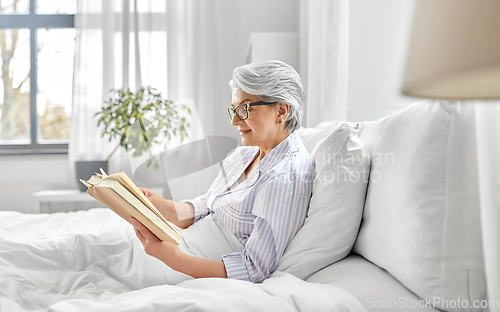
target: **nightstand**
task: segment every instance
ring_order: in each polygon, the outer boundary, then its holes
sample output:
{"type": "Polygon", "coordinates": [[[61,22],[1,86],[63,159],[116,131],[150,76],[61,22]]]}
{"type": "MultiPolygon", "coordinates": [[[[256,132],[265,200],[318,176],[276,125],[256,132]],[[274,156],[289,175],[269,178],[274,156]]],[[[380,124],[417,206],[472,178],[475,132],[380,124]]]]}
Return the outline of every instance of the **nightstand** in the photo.
{"type": "MultiPolygon", "coordinates": [[[[33,193],[33,213],[50,213],[63,211],[60,209],[53,210],[53,204],[59,203],[60,207],[62,203],[66,203],[70,206],[78,206],[85,207],[76,210],[91,208],[103,207],[105,206],[85,192],[81,192],[78,190],[74,189],[72,190],[45,190],[33,193]]],[[[163,188],[150,188],[151,191],[157,194],[163,194],[163,188]]],[[[62,210],[65,211],[72,211],[76,209],[72,209],[70,210],[62,210]]]]}

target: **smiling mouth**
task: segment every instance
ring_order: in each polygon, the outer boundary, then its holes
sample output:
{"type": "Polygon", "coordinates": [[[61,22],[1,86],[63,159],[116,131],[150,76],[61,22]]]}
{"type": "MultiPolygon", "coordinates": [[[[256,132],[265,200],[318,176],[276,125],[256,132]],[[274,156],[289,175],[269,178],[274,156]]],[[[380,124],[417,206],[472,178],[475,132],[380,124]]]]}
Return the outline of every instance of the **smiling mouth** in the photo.
{"type": "Polygon", "coordinates": [[[240,131],[240,135],[243,136],[249,133],[251,130],[238,130],[240,131]]]}

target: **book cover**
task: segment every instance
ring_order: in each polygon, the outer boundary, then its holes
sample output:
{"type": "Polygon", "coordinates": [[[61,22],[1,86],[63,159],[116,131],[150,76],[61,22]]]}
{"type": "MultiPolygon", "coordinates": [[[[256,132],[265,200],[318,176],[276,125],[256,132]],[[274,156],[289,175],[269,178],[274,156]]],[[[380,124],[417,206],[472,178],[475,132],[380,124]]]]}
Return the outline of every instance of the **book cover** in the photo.
{"type": "Polygon", "coordinates": [[[129,223],[132,216],[139,221],[161,240],[178,244],[181,238],[181,235],[170,222],[167,221],[156,208],[130,179],[124,172],[108,175],[101,169],[101,173],[93,176],[87,181],[80,179],[81,182],[88,187],[87,193],[94,198],[119,215],[129,223]]]}

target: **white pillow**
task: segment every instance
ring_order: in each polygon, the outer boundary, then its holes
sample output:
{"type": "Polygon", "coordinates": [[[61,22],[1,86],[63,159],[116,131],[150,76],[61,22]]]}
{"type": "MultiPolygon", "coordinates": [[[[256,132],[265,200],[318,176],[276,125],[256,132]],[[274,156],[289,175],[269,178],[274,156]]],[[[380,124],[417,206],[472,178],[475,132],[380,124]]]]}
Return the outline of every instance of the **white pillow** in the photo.
{"type": "Polygon", "coordinates": [[[364,145],[356,135],[356,131],[347,124],[343,124],[334,131],[331,135],[319,142],[312,153],[316,163],[316,170],[310,207],[304,225],[289,244],[276,270],[290,273],[304,280],[324,267],[341,259],[349,254],[356,238],[361,220],[369,171],[369,157],[364,145]]]}
{"type": "Polygon", "coordinates": [[[342,121],[330,121],[326,122],[322,122],[314,127],[301,127],[297,132],[302,142],[306,148],[310,155],[318,143],[330,135],[342,124],[346,124],[358,131],[363,127],[363,123],[359,123],[342,121]]]}
{"type": "Polygon", "coordinates": [[[422,299],[436,300],[437,308],[446,310],[446,304],[456,306],[459,299],[471,305],[474,300],[482,300],[485,296],[485,283],[480,224],[477,165],[475,140],[474,107],[472,103],[437,101],[424,101],[412,105],[401,111],[376,121],[367,123],[360,135],[371,155],[371,174],[364,211],[363,220],[354,251],[387,271],[422,299]]]}
{"type": "Polygon", "coordinates": [[[297,133],[310,155],[314,149],[318,144],[322,140],[329,136],[333,131],[341,125],[341,123],[337,121],[331,122],[324,122],[314,127],[301,127],[297,131],[297,133]]]}

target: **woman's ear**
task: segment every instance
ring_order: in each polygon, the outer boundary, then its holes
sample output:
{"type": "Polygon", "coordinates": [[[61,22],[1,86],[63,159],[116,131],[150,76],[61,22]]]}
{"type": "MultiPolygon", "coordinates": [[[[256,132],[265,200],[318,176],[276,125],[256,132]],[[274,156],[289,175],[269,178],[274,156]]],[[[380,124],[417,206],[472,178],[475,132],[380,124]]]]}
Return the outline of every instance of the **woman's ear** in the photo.
{"type": "Polygon", "coordinates": [[[278,120],[282,122],[280,123],[284,123],[288,116],[289,112],[289,105],[286,104],[281,102],[278,102],[278,120]]]}

